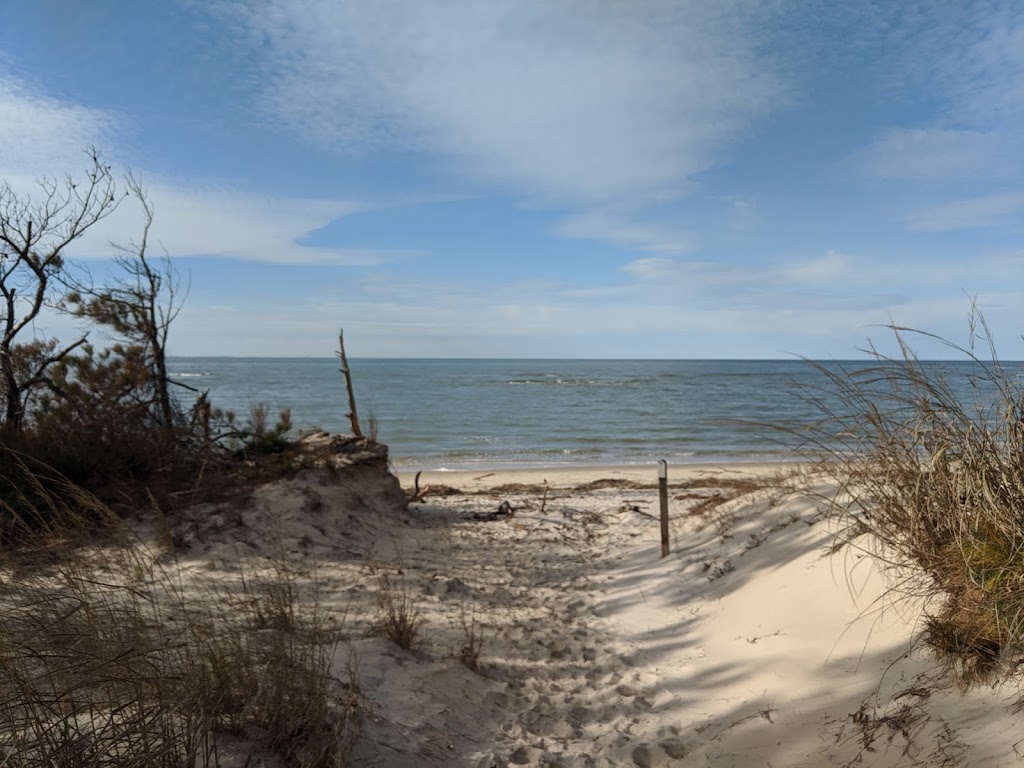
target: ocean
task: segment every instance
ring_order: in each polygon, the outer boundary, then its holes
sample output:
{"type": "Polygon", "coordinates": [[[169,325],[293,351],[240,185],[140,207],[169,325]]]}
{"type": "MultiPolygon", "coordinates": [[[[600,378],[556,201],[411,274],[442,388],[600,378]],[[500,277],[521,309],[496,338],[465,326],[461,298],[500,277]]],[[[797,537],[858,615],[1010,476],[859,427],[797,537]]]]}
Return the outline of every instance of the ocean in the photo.
{"type": "MultiPolygon", "coordinates": [[[[825,374],[806,361],[630,360],[349,359],[363,432],[367,431],[371,416],[377,423],[378,439],[389,446],[393,464],[400,469],[482,469],[573,465],[646,464],[662,459],[672,463],[779,461],[801,459],[799,430],[823,416],[808,398],[818,398],[835,407],[825,374]]],[[[320,428],[336,434],[349,432],[344,382],[336,358],[172,358],[172,377],[198,390],[209,391],[213,407],[234,411],[243,422],[254,403],[266,403],[272,414],[289,407],[297,432],[320,428]]],[[[971,376],[977,370],[966,362],[926,362],[967,399],[987,396],[971,376]]],[[[823,362],[828,369],[865,367],[870,362],[823,362]]],[[[195,394],[180,390],[183,404],[191,403],[195,394]]],[[[1024,364],[1013,364],[1019,376],[1024,364]]]]}

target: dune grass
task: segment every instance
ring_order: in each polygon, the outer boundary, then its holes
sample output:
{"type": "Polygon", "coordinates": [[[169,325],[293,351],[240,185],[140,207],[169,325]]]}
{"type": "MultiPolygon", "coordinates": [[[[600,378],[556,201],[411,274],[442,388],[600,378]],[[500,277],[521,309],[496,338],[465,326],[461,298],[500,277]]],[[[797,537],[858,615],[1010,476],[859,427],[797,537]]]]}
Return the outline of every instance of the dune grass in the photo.
{"type": "Polygon", "coordinates": [[[827,470],[840,481],[834,508],[844,523],[845,539],[869,545],[873,555],[893,576],[896,591],[924,600],[923,641],[962,686],[993,682],[1018,673],[1024,649],[1024,396],[1017,366],[1000,363],[982,318],[973,315],[971,342],[966,348],[947,343],[949,350],[969,363],[974,400],[966,403],[952,384],[921,363],[908,340],[918,335],[934,340],[932,335],[894,327],[900,353],[896,358],[873,352],[874,361],[854,370],[837,370],[819,366],[835,399],[815,397],[827,417],[812,431],[807,445],[827,454],[827,470]]]}
{"type": "Polygon", "coordinates": [[[423,617],[417,605],[417,600],[410,589],[401,570],[393,577],[380,568],[373,567],[378,582],[377,601],[377,610],[371,628],[372,635],[387,638],[403,650],[416,651],[421,647],[423,639],[422,631],[424,623],[423,617]]]}
{"type": "Polygon", "coordinates": [[[231,766],[272,764],[318,768],[345,766],[360,731],[361,695],[351,670],[339,681],[333,667],[338,637],[315,602],[304,601],[298,577],[286,561],[238,566],[235,580],[183,571],[167,552],[157,553],[140,544],[122,526],[107,533],[102,543],[82,543],[82,531],[49,529],[4,555],[0,570],[0,764],[10,768],[120,766],[231,766]]]}

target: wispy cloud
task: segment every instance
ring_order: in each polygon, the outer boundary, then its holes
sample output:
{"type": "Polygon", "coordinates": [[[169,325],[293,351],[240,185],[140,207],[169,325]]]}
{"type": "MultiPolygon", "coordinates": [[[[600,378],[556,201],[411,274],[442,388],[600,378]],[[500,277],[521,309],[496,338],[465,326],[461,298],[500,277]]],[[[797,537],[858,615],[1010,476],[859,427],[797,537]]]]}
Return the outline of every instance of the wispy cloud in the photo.
{"type": "Polygon", "coordinates": [[[723,289],[734,290],[746,290],[754,277],[763,272],[760,268],[706,261],[691,261],[660,257],[652,257],[634,260],[624,265],[623,272],[640,283],[657,286],[659,290],[674,291],[696,296],[708,296],[723,289]]]}
{"type": "MultiPolygon", "coordinates": [[[[1019,274],[1024,261],[1024,254],[1019,251],[991,252],[967,252],[955,263],[936,263],[925,259],[883,254],[869,258],[830,249],[820,256],[792,258],[765,263],[732,264],[719,262],[653,257],[633,260],[624,265],[623,270],[635,286],[646,292],[672,293],[692,299],[729,303],[740,302],[748,304],[754,295],[757,304],[767,309],[782,303],[832,304],[837,308],[848,303],[846,297],[861,307],[900,304],[903,300],[901,286],[920,288],[924,286],[952,295],[962,294],[965,285],[987,285],[989,290],[997,290],[1019,274]]],[[[936,212],[937,221],[945,220],[942,213],[936,212]]],[[[964,220],[960,219],[954,226],[961,226],[964,220]]]]}
{"type": "Polygon", "coordinates": [[[987,13],[975,15],[962,34],[969,37],[964,48],[949,50],[939,61],[935,76],[947,83],[959,117],[970,123],[981,121],[1010,125],[1024,117],[1024,9],[1016,3],[994,4],[987,13]]]}
{"type": "MultiPolygon", "coordinates": [[[[244,192],[227,186],[200,182],[185,186],[171,179],[151,181],[143,167],[137,170],[157,211],[150,237],[174,256],[208,255],[281,264],[326,264],[364,266],[389,262],[415,255],[408,251],[319,247],[302,242],[307,236],[339,218],[367,210],[367,205],[344,200],[283,198],[244,192]]],[[[87,144],[96,144],[109,158],[111,145],[117,146],[118,121],[108,112],[57,99],[14,78],[0,76],[0,175],[22,196],[40,195],[37,179],[42,176],[60,177],[89,165],[83,151],[87,144]]],[[[115,214],[98,225],[70,248],[70,255],[88,258],[111,256],[110,242],[124,242],[141,232],[141,211],[128,199],[115,214]]]]}
{"type": "MultiPolygon", "coordinates": [[[[874,71],[877,78],[890,86],[894,104],[900,102],[905,123],[882,128],[873,142],[843,162],[845,168],[855,167],[865,174],[888,180],[966,186],[979,192],[1010,180],[1018,180],[1024,169],[1024,136],[1019,128],[1024,115],[1024,8],[1015,4],[981,2],[969,5],[933,5],[912,10],[895,4],[888,6],[876,25],[879,60],[874,71]]],[[[910,222],[917,228],[957,229],[957,216],[941,228],[915,215],[910,222]]],[[[963,216],[964,227],[984,226],[981,216],[963,216]]]]}
{"type": "MultiPolygon", "coordinates": [[[[367,210],[369,206],[342,200],[277,197],[246,192],[216,184],[193,184],[187,187],[171,180],[158,180],[148,184],[144,170],[138,172],[156,214],[148,237],[150,246],[166,251],[172,257],[207,256],[286,265],[369,266],[399,261],[421,255],[420,251],[320,246],[308,243],[309,235],[341,218],[367,210]]],[[[106,259],[114,253],[111,243],[129,246],[141,235],[143,220],[141,208],[133,198],[125,197],[115,213],[97,224],[68,248],[68,255],[80,259],[106,259]]],[[[17,191],[26,196],[38,195],[41,189],[30,177],[14,177],[17,191]]]]}
{"type": "Polygon", "coordinates": [[[5,179],[21,175],[36,176],[42,175],[61,176],[70,169],[84,165],[83,148],[89,144],[103,145],[111,141],[116,132],[118,122],[115,116],[105,111],[58,99],[30,86],[23,81],[0,72],[0,171],[5,179]]]}
{"type": "Polygon", "coordinates": [[[300,133],[340,149],[359,150],[384,145],[428,151],[449,159],[466,176],[504,184],[528,197],[591,204],[679,195],[694,174],[709,168],[719,150],[755,117],[774,108],[785,98],[784,88],[750,38],[738,33],[735,23],[709,6],[663,3],[494,2],[403,0],[370,4],[332,1],[267,0],[256,4],[222,4],[220,12],[242,21],[266,55],[265,105],[281,120],[300,133]]]}
{"type": "Polygon", "coordinates": [[[941,231],[989,227],[1010,222],[1019,222],[1020,215],[1024,210],[1024,191],[988,195],[958,200],[924,209],[908,216],[906,220],[909,227],[919,230],[941,231]]]}
{"type": "Polygon", "coordinates": [[[152,185],[150,191],[157,211],[152,236],[175,256],[210,255],[246,260],[283,264],[328,264],[348,266],[368,266],[410,257],[414,252],[312,246],[302,242],[308,235],[338,219],[365,210],[365,206],[342,200],[283,198],[264,196],[216,187],[187,188],[165,182],[152,185]]]}
{"type": "Polygon", "coordinates": [[[930,109],[934,122],[949,128],[1006,125],[1021,114],[1024,104],[1024,7],[1001,0],[980,0],[969,4],[930,2],[914,4],[876,3],[847,4],[841,11],[847,15],[847,30],[856,32],[844,49],[858,54],[871,77],[883,86],[884,92],[911,107],[905,114],[916,114],[921,108],[930,109]]]}
{"type": "Polygon", "coordinates": [[[596,210],[566,218],[557,225],[555,232],[563,237],[606,241],[627,249],[666,255],[676,255],[693,251],[697,245],[695,236],[681,227],[642,221],[631,221],[628,215],[621,215],[608,211],[596,210]]]}
{"type": "Polygon", "coordinates": [[[762,294],[788,295],[793,290],[851,287],[881,281],[888,283],[898,282],[900,275],[884,269],[882,274],[874,265],[870,266],[852,256],[830,250],[820,257],[799,259],[771,264],[740,264],[667,258],[644,258],[631,261],[622,268],[624,272],[640,283],[683,292],[690,295],[713,296],[719,301],[723,295],[762,294]]]}
{"type": "MultiPolygon", "coordinates": [[[[188,304],[180,319],[182,338],[191,339],[189,348],[175,351],[180,354],[216,354],[226,346],[239,355],[261,354],[266,345],[285,348],[293,355],[325,355],[333,342],[328,330],[344,324],[351,355],[442,356],[534,356],[779,357],[795,351],[813,357],[851,355],[871,337],[883,351],[892,346],[891,334],[882,327],[892,322],[929,330],[964,344],[969,299],[961,294],[939,299],[881,295],[838,295],[820,292],[771,291],[759,294],[726,293],[696,301],[680,301],[678,296],[654,293],[645,285],[598,302],[563,294],[555,285],[546,290],[520,290],[510,284],[495,295],[470,283],[408,281],[398,276],[390,286],[378,284],[379,292],[369,294],[357,285],[342,286],[330,299],[273,303],[256,309],[245,304],[206,307],[188,304]],[[212,327],[224,330],[215,341],[201,330],[212,327]],[[630,338],[629,345],[608,345],[609,338],[630,338]]],[[[1024,294],[1010,292],[984,297],[988,317],[1003,328],[1024,321],[1024,294]]],[[[938,348],[923,353],[944,356],[949,350],[938,348]]]]}
{"type": "MultiPolygon", "coordinates": [[[[228,347],[236,355],[263,354],[264,344],[298,355],[323,355],[331,342],[325,330],[343,324],[355,354],[414,356],[703,356],[778,357],[794,351],[810,356],[851,355],[871,337],[884,349],[893,340],[883,327],[891,322],[924,329],[963,343],[970,300],[960,289],[977,270],[990,275],[995,287],[979,298],[994,327],[1012,328],[1024,323],[1024,293],[999,290],[1021,272],[1024,254],[1018,251],[978,254],[960,265],[935,268],[927,263],[893,260],[887,264],[832,250],[818,256],[759,266],[722,264],[665,257],[649,257],[626,262],[616,283],[599,285],[586,280],[563,282],[528,279],[482,284],[471,279],[432,280],[382,268],[364,272],[325,291],[309,291],[302,299],[272,300],[255,310],[245,299],[225,297],[215,307],[189,302],[178,328],[190,344],[178,353],[211,354],[228,347]],[[900,291],[900,286],[914,287],[927,280],[941,285],[936,298],[900,291]],[[629,336],[629,345],[603,346],[608,337],[629,336]],[[224,329],[215,340],[202,332],[203,327],[224,329]]],[[[925,353],[940,356],[949,351],[939,348],[925,353]]]]}
{"type": "MultiPolygon", "coordinates": [[[[864,271],[853,269],[851,257],[830,249],[823,257],[798,262],[790,266],[785,266],[779,269],[777,276],[781,279],[806,284],[841,284],[852,279],[856,280],[864,275],[864,271]]],[[[878,279],[876,274],[872,279],[878,279]]]]}
{"type": "Polygon", "coordinates": [[[909,181],[944,181],[969,182],[978,178],[1004,177],[1019,171],[1024,161],[1007,152],[1011,138],[994,131],[948,129],[937,127],[924,128],[896,128],[888,131],[872,144],[849,159],[846,163],[870,175],[882,178],[909,181]]]}

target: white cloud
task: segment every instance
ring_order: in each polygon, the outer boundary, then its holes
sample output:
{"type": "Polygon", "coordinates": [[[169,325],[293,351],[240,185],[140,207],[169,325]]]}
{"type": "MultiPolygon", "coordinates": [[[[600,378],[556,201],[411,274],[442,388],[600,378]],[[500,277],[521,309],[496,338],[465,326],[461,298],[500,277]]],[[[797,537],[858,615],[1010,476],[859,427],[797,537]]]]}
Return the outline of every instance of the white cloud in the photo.
{"type": "Polygon", "coordinates": [[[907,217],[907,225],[913,229],[939,231],[990,227],[1005,223],[1012,217],[1016,221],[1024,208],[1024,192],[1010,192],[957,200],[919,211],[907,217]]]}
{"type": "MultiPolygon", "coordinates": [[[[415,251],[363,248],[320,247],[303,242],[308,236],[340,218],[368,210],[368,206],[343,200],[276,197],[243,192],[237,189],[212,184],[187,186],[168,180],[146,183],[144,174],[139,173],[154,211],[154,221],[149,234],[149,245],[174,257],[211,256],[268,263],[367,266],[396,261],[420,255],[415,251]]],[[[68,248],[68,255],[77,259],[104,259],[113,256],[112,242],[128,247],[141,236],[143,223],[142,209],[133,197],[125,197],[115,213],[94,226],[68,248]]],[[[38,183],[29,176],[16,176],[6,179],[23,199],[37,198],[41,193],[38,183]]]]}
{"type": "Polygon", "coordinates": [[[0,173],[4,179],[27,175],[62,176],[70,168],[84,167],[87,162],[83,154],[85,146],[91,144],[101,146],[109,142],[116,130],[117,120],[110,113],[54,98],[12,77],[0,73],[0,173]]]}
{"type": "MultiPolygon", "coordinates": [[[[566,295],[554,284],[543,290],[511,284],[485,288],[474,284],[378,277],[371,294],[355,283],[342,287],[328,299],[271,303],[260,307],[187,305],[175,330],[176,354],[222,354],[225,347],[238,355],[265,354],[283,351],[291,355],[327,355],[333,344],[336,326],[343,325],[350,356],[547,356],[778,357],[794,352],[816,357],[851,357],[872,337],[884,351],[893,351],[890,332],[881,327],[893,322],[934,332],[966,344],[968,299],[961,294],[945,299],[845,295],[784,290],[752,294],[726,292],[697,301],[680,301],[677,295],[652,293],[647,284],[633,285],[631,290],[597,303],[566,295]],[[609,344],[609,339],[630,338],[629,344],[609,344]],[[209,328],[218,328],[217,338],[210,337],[209,328]]],[[[995,328],[1023,322],[1024,294],[1012,292],[982,296],[982,304],[995,328]]],[[[1003,349],[1010,356],[1019,355],[1020,343],[1003,349]]],[[[947,350],[926,348],[924,353],[939,357],[947,350]]],[[[999,340],[1012,345],[1018,338],[999,340]]]]}
{"type": "MultiPolygon", "coordinates": [[[[337,219],[367,209],[365,205],[343,200],[284,198],[248,193],[222,185],[195,183],[186,186],[172,180],[151,181],[143,168],[138,171],[156,211],[150,242],[161,244],[173,256],[206,255],[284,264],[327,264],[363,266],[390,262],[416,254],[406,251],[315,247],[301,242],[305,237],[337,219]]],[[[102,149],[114,142],[118,121],[104,111],[56,99],[17,80],[0,74],[0,177],[24,198],[37,198],[42,192],[36,180],[43,176],[59,178],[89,166],[83,149],[91,143],[102,149]]],[[[69,254],[81,258],[110,257],[110,241],[124,244],[141,234],[141,212],[133,200],[125,200],[115,214],[99,223],[69,249],[69,254]]]]}
{"type": "MultiPolygon", "coordinates": [[[[1020,251],[992,252],[965,252],[963,258],[955,263],[934,262],[922,257],[904,258],[900,255],[878,254],[870,258],[830,250],[818,257],[789,259],[759,264],[736,264],[657,257],[637,259],[627,263],[622,269],[631,279],[630,288],[651,295],[672,295],[691,301],[776,308],[791,304],[839,309],[846,307],[862,308],[897,305],[909,300],[904,294],[937,293],[941,295],[961,295],[966,285],[982,291],[1000,288],[1019,276],[1024,257],[1020,251]]],[[[603,288],[604,294],[612,296],[631,289],[623,285],[603,288]]]]}
{"type": "Polygon", "coordinates": [[[372,265],[408,256],[409,252],[362,249],[325,248],[302,244],[303,238],[337,219],[366,209],[360,205],[340,200],[280,198],[243,193],[236,190],[211,187],[192,189],[165,182],[151,185],[149,190],[156,209],[152,234],[173,256],[213,255],[245,260],[287,264],[309,264],[372,265]]]}
{"type": "Polygon", "coordinates": [[[856,273],[851,268],[851,258],[833,250],[829,250],[823,257],[798,263],[780,270],[780,276],[798,282],[816,284],[839,284],[843,281],[848,280],[856,273]]]}
{"type": "Polygon", "coordinates": [[[655,223],[631,222],[628,217],[605,211],[593,211],[569,217],[558,224],[555,231],[562,237],[580,239],[603,240],[624,248],[665,255],[674,255],[686,253],[696,249],[695,237],[685,229],[655,223]]]}
{"type": "Polygon", "coordinates": [[[706,298],[726,290],[731,292],[749,290],[752,282],[764,273],[760,268],[705,261],[690,261],[660,257],[651,257],[631,261],[622,268],[625,273],[639,282],[662,291],[677,292],[691,296],[706,298]]]}
{"type": "Polygon", "coordinates": [[[888,179],[919,181],[939,181],[952,180],[962,182],[974,180],[980,175],[990,178],[1010,175],[1020,170],[1024,162],[1010,151],[1012,147],[1003,135],[995,131],[959,130],[932,127],[928,128],[897,128],[888,131],[870,146],[854,155],[847,163],[870,175],[888,179]]]}
{"type": "Polygon", "coordinates": [[[872,144],[847,160],[868,174],[887,179],[981,185],[1019,175],[1024,169],[1024,139],[1019,127],[1024,115],[1024,9],[1019,4],[979,3],[967,5],[944,4],[910,10],[897,4],[877,6],[886,9],[878,26],[876,76],[889,85],[904,114],[912,115],[912,124],[887,128],[872,144]]]}
{"type": "Polygon", "coordinates": [[[1013,4],[1007,7],[980,17],[980,21],[972,26],[973,38],[965,49],[949,51],[942,59],[937,75],[948,83],[962,117],[972,121],[987,121],[1008,125],[1018,121],[1024,114],[1024,12],[1019,5],[1013,4]]]}
{"type": "Polygon", "coordinates": [[[719,301],[723,296],[757,294],[789,297],[788,291],[808,289],[836,291],[852,285],[884,283],[890,285],[898,282],[900,275],[891,269],[880,271],[877,266],[865,264],[852,257],[830,249],[821,257],[759,266],[665,258],[644,258],[629,262],[623,268],[626,273],[642,284],[699,296],[712,296],[719,301]]]}
{"type": "Polygon", "coordinates": [[[221,13],[243,21],[266,55],[266,104],[278,117],[303,134],[346,150],[386,145],[429,150],[452,159],[469,176],[508,185],[526,196],[568,202],[636,201],[680,194],[693,174],[708,169],[719,150],[753,118],[780,104],[784,92],[770,65],[735,28],[736,19],[702,4],[545,2],[392,0],[378,3],[268,0],[251,5],[221,5],[221,13]]]}

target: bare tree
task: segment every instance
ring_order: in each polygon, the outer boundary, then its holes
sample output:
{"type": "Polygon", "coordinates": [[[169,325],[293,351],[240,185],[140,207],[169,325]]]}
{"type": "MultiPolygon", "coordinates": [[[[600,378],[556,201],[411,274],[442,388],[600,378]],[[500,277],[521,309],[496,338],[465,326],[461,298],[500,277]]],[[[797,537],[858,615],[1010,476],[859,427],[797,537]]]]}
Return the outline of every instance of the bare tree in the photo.
{"type": "Polygon", "coordinates": [[[169,389],[171,382],[167,373],[166,346],[170,326],[180,310],[182,301],[180,277],[166,254],[155,264],[148,254],[149,236],[154,216],[154,208],[140,182],[129,172],[126,183],[129,193],[139,201],[145,218],[141,239],[128,245],[113,244],[120,273],[99,289],[88,289],[72,296],[78,314],[105,326],[140,353],[147,369],[155,415],[162,426],[169,427],[173,425],[175,411],[169,389]]]}
{"type": "Polygon", "coordinates": [[[74,241],[116,209],[119,204],[110,167],[102,163],[96,149],[89,146],[87,154],[92,166],[79,181],[69,175],[62,181],[44,177],[37,182],[41,194],[35,198],[17,193],[6,180],[0,187],[0,398],[3,402],[3,427],[20,431],[24,426],[28,401],[35,389],[45,382],[48,369],[65,358],[86,341],[84,336],[68,344],[34,338],[34,321],[46,306],[61,306],[67,287],[64,251],[74,241]]]}

